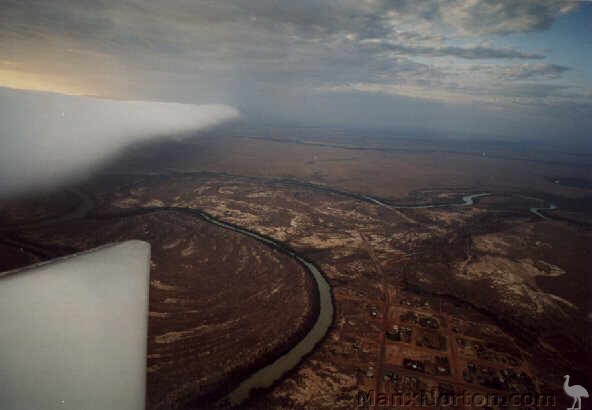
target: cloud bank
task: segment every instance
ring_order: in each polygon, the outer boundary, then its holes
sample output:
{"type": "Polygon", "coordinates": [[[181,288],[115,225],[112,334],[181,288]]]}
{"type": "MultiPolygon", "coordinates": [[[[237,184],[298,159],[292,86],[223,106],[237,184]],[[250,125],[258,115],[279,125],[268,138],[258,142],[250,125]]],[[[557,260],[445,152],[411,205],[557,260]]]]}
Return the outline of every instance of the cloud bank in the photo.
{"type": "Polygon", "coordinates": [[[77,179],[103,163],[129,144],[154,138],[176,137],[181,134],[205,129],[239,117],[239,112],[230,106],[220,105],[196,105],[139,101],[121,101],[47,93],[29,92],[0,88],[0,195],[5,196],[18,194],[31,190],[52,186],[77,179]]]}

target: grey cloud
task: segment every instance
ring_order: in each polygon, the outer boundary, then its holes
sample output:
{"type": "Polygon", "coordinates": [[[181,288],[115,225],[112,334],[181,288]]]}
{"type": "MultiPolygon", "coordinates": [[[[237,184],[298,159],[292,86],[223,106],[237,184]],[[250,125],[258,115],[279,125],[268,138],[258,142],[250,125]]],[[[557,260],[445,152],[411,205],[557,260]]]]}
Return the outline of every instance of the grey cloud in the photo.
{"type": "Polygon", "coordinates": [[[137,101],[120,101],[68,96],[57,94],[20,91],[0,88],[0,116],[2,127],[0,134],[0,197],[20,193],[27,190],[51,186],[75,179],[101,165],[113,155],[129,144],[153,138],[177,137],[183,133],[194,132],[237,118],[239,114],[235,108],[219,105],[191,105],[137,101]]]}
{"type": "Polygon", "coordinates": [[[566,72],[570,70],[570,67],[554,64],[546,64],[543,63],[539,64],[526,64],[514,65],[496,68],[499,78],[506,80],[526,80],[543,78],[546,79],[556,79],[561,77],[566,72]]]}
{"type": "MultiPolygon", "coordinates": [[[[0,38],[9,38],[16,34],[41,38],[54,36],[87,41],[98,49],[109,51],[159,52],[169,54],[191,54],[197,45],[201,48],[214,46],[212,40],[221,42],[217,45],[234,47],[257,38],[263,41],[288,45],[304,41],[331,42],[335,36],[354,35],[357,40],[376,39],[411,41],[410,35],[425,41],[443,37],[434,35],[439,22],[445,22],[466,31],[478,29],[488,33],[509,32],[545,27],[568,6],[560,7],[556,1],[507,1],[493,3],[487,0],[453,1],[367,1],[333,0],[321,2],[309,0],[279,3],[271,0],[245,1],[141,2],[137,1],[119,2],[20,2],[13,0],[3,3],[3,12],[0,16],[0,38]],[[430,35],[418,28],[420,21],[430,21],[430,35]],[[406,37],[400,33],[402,22],[410,22],[406,37]]],[[[476,58],[485,51],[473,46],[470,50],[449,46],[439,48],[432,52],[470,58],[476,58]]],[[[509,50],[500,50],[501,58],[533,58],[530,54],[509,50]]]]}
{"type": "Polygon", "coordinates": [[[545,56],[537,53],[527,53],[509,48],[497,48],[481,46],[468,46],[464,47],[454,46],[442,46],[438,47],[418,46],[408,46],[401,44],[388,44],[383,46],[394,52],[402,54],[435,57],[444,57],[449,56],[467,59],[543,59],[545,56]]]}
{"type": "Polygon", "coordinates": [[[458,28],[468,34],[478,35],[489,34],[509,34],[543,30],[549,28],[554,21],[561,15],[570,12],[577,6],[577,2],[570,0],[455,0],[442,3],[441,10],[442,20],[458,28]]]}
{"type": "Polygon", "coordinates": [[[538,98],[575,96],[574,94],[568,93],[571,87],[565,85],[540,83],[524,83],[520,84],[513,84],[505,86],[503,90],[504,95],[516,97],[534,97],[538,98]]]}
{"type": "MultiPolygon", "coordinates": [[[[0,52],[16,59],[29,59],[32,66],[42,66],[46,70],[82,78],[80,82],[97,84],[130,71],[134,77],[151,81],[159,75],[168,76],[167,83],[160,81],[162,88],[179,88],[185,91],[190,77],[208,78],[207,82],[214,85],[220,77],[222,91],[230,78],[264,78],[286,84],[303,82],[334,81],[340,78],[361,81],[373,76],[382,77],[398,72],[399,61],[393,55],[412,57],[448,57],[468,59],[542,59],[543,55],[506,48],[448,45],[444,35],[412,23],[403,31],[399,20],[414,22],[441,19],[443,3],[434,1],[393,1],[373,0],[364,2],[349,0],[279,2],[270,0],[250,1],[223,1],[163,2],[153,1],[101,2],[41,1],[24,3],[13,0],[5,3],[0,18],[0,36],[8,40],[0,43],[0,52]],[[24,33],[34,41],[14,41],[24,33]],[[377,40],[382,44],[369,46],[365,42],[377,40]],[[31,53],[23,57],[22,50],[30,47],[31,53]],[[91,55],[76,50],[93,50],[91,55]],[[55,49],[54,44],[62,45],[63,49],[55,49]],[[178,85],[172,84],[171,79],[178,81],[178,85]]],[[[120,91],[108,90],[107,94],[119,96],[120,91]]],[[[159,98],[155,95],[141,95],[145,98],[159,98]]]]}

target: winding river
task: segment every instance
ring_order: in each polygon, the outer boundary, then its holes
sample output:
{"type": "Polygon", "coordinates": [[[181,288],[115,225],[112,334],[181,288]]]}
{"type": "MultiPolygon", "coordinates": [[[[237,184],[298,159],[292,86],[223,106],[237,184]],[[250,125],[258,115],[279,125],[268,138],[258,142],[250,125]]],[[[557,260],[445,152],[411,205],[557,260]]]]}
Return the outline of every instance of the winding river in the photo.
{"type": "MultiPolygon", "coordinates": [[[[269,387],[286,373],[298,365],[303,358],[308,355],[323,338],[332,324],[334,309],[330,285],[315,265],[278,242],[270,238],[219,220],[206,213],[196,210],[195,213],[205,220],[218,226],[249,236],[267,244],[293,257],[307,269],[315,281],[317,286],[319,299],[319,313],[314,325],[300,341],[286,353],[271,363],[259,369],[244,380],[221,401],[225,404],[229,404],[233,406],[239,405],[249,397],[251,391],[256,388],[265,388],[269,387]]],[[[164,208],[174,210],[176,208],[164,208]]]]}
{"type": "Polygon", "coordinates": [[[540,211],[546,211],[555,210],[559,208],[555,205],[556,204],[550,203],[549,207],[536,208],[534,207],[529,208],[529,211],[533,214],[543,219],[547,220],[551,219],[544,214],[540,211]]]}
{"type": "Polygon", "coordinates": [[[450,207],[469,206],[475,204],[475,199],[483,197],[490,196],[492,193],[477,193],[468,195],[462,197],[462,202],[458,203],[444,203],[424,204],[420,204],[400,205],[390,204],[367,195],[361,195],[362,198],[377,205],[392,209],[422,209],[433,208],[450,207]]]}
{"type": "MultiPolygon", "coordinates": [[[[202,219],[217,226],[251,237],[270,246],[275,249],[294,258],[306,268],[316,283],[319,300],[319,312],[313,326],[300,341],[287,352],[271,363],[259,369],[245,379],[218,404],[239,405],[247,399],[253,389],[269,387],[286,373],[298,365],[302,359],[310,353],[326,334],[333,321],[334,307],[330,285],[315,265],[283,244],[268,237],[220,220],[207,213],[197,209],[177,207],[143,207],[141,208],[129,209],[119,214],[102,216],[101,219],[124,217],[161,211],[169,211],[185,213],[202,219]]],[[[57,225],[68,221],[82,219],[88,216],[94,205],[92,198],[82,191],[72,191],[79,199],[79,203],[71,210],[59,216],[47,218],[30,224],[20,225],[17,229],[27,229],[57,225]]]]}
{"type": "MultiPolygon", "coordinates": [[[[271,239],[218,220],[200,211],[204,219],[219,226],[239,232],[269,244],[274,247],[283,251],[295,258],[306,267],[316,281],[320,299],[319,315],[314,325],[304,338],[299,341],[292,349],[272,363],[260,369],[248,377],[221,402],[233,406],[243,403],[249,396],[251,391],[256,388],[265,388],[269,387],[291,369],[297,366],[302,359],[312,351],[325,335],[332,323],[334,309],[332,301],[330,286],[315,265],[271,239]]],[[[492,195],[491,193],[486,192],[462,196],[462,202],[454,203],[404,205],[392,205],[367,195],[360,195],[360,198],[377,205],[393,209],[416,209],[469,206],[474,205],[476,199],[492,195]]],[[[546,219],[538,210],[556,209],[556,205],[552,204],[549,208],[530,208],[531,213],[546,219]]]]}
{"type": "MultiPolygon", "coordinates": [[[[208,222],[253,238],[266,244],[294,258],[306,268],[316,283],[319,299],[319,313],[313,326],[301,340],[287,352],[271,363],[259,369],[246,378],[222,400],[217,404],[236,406],[248,399],[252,390],[269,387],[289,371],[297,366],[315,347],[325,336],[333,321],[334,309],[331,288],[324,276],[314,264],[301,256],[285,245],[271,238],[220,220],[207,213],[197,209],[172,207],[157,207],[132,209],[114,217],[129,216],[134,214],[161,211],[171,211],[187,213],[200,218],[208,222]]],[[[415,209],[468,206],[475,204],[475,200],[493,194],[486,192],[462,196],[462,202],[452,203],[416,204],[401,205],[391,204],[368,195],[353,193],[317,186],[313,188],[354,197],[360,200],[391,209],[415,209]]],[[[35,224],[25,225],[19,228],[26,228],[53,225],[75,219],[82,219],[86,217],[94,206],[92,199],[82,191],[72,191],[81,199],[77,207],[60,216],[43,220],[35,224]]],[[[539,211],[557,209],[556,205],[552,204],[547,208],[530,208],[530,212],[544,219],[549,219],[539,211]]]]}
{"type": "Polygon", "coordinates": [[[315,279],[318,288],[320,300],[320,305],[319,314],[314,325],[304,338],[299,341],[291,350],[270,364],[260,369],[241,382],[239,386],[228,395],[225,400],[230,405],[235,406],[245,401],[249,396],[251,391],[255,388],[265,388],[269,387],[286,373],[298,365],[303,358],[310,353],[314,348],[324,337],[332,323],[334,309],[332,299],[330,286],[315,265],[296,255],[293,256],[306,267],[315,279]]]}

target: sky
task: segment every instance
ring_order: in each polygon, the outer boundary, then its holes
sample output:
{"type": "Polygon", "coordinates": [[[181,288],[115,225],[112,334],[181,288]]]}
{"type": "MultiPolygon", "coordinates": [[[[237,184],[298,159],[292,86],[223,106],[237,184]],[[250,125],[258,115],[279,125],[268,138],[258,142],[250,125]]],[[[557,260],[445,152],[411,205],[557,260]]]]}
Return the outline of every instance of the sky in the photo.
{"type": "Polygon", "coordinates": [[[422,129],[466,136],[479,135],[542,141],[589,143],[592,124],[592,2],[541,0],[306,0],[290,1],[266,0],[68,1],[64,0],[42,1],[3,0],[0,15],[0,87],[28,90],[39,90],[116,99],[147,100],[196,104],[223,104],[235,107],[253,124],[422,129]]]}

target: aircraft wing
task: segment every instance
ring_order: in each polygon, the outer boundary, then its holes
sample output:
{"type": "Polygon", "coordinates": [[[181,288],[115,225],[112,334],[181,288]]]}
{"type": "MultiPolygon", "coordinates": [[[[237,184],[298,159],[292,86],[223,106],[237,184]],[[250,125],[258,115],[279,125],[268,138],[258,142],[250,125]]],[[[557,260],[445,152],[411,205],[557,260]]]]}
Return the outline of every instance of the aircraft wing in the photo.
{"type": "Polygon", "coordinates": [[[61,409],[79,410],[84,409],[144,409],[145,395],[150,247],[149,243],[138,241],[127,241],[26,268],[1,274],[0,279],[0,408],[4,410],[61,409]]]}

